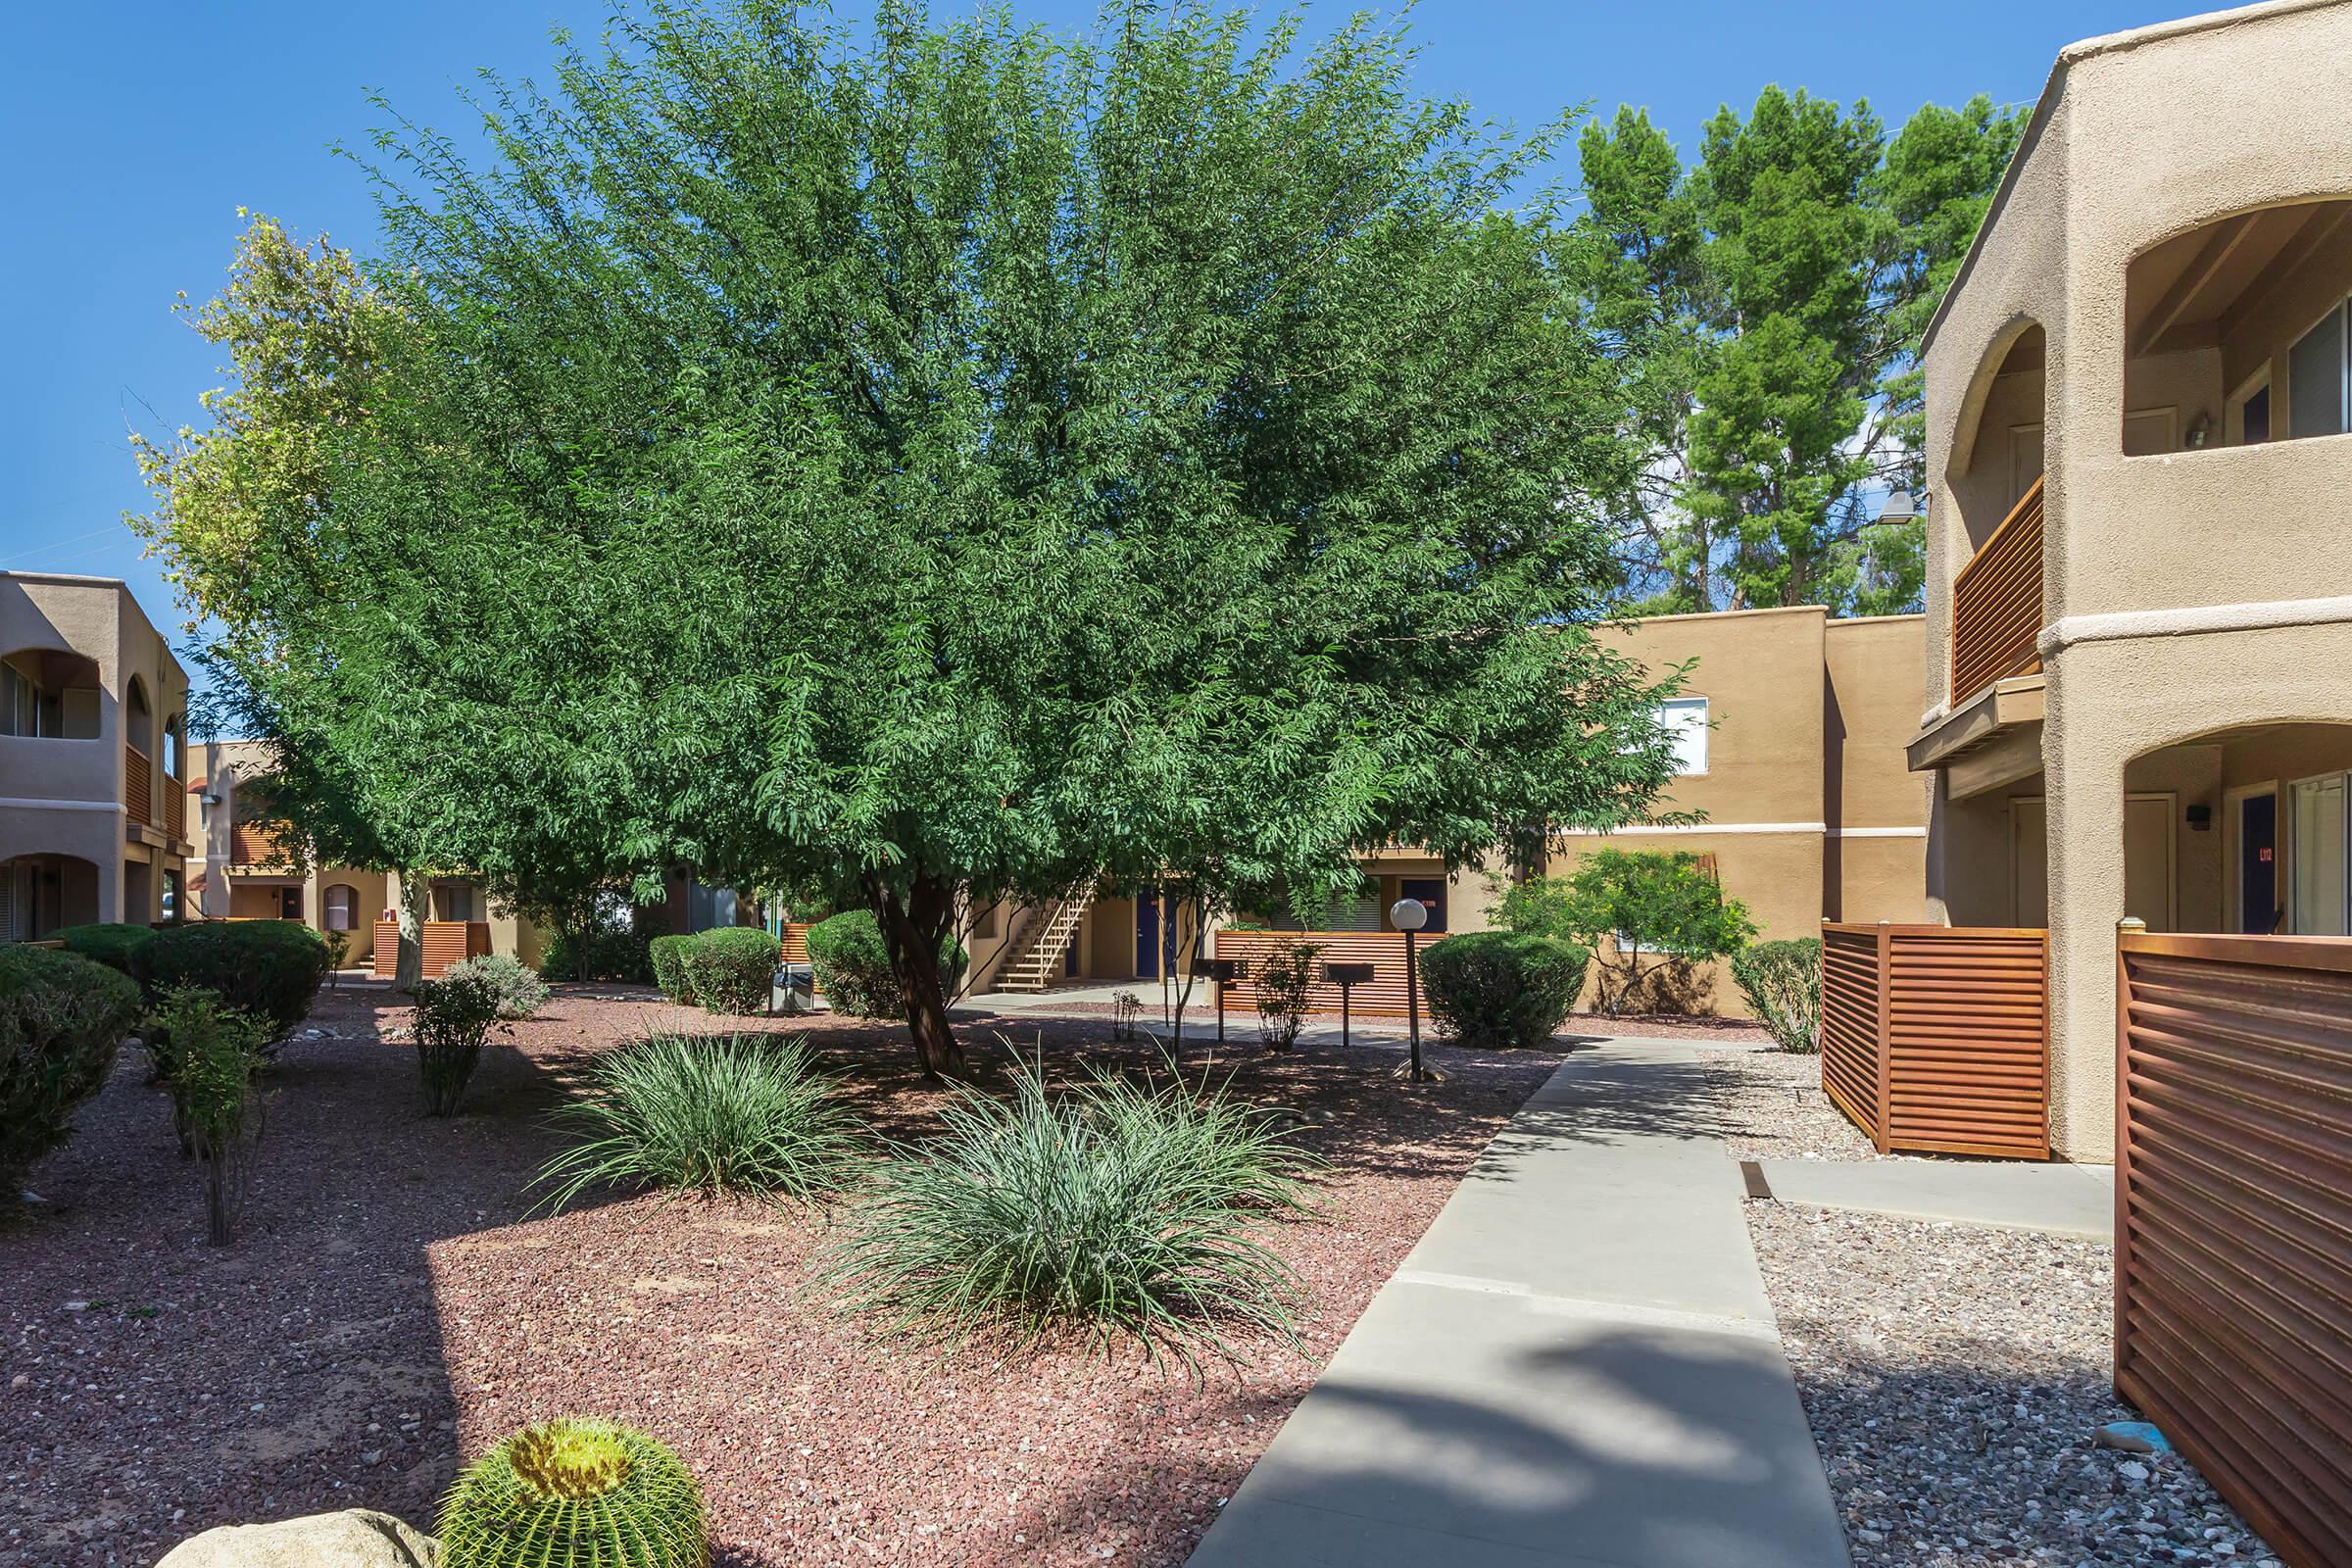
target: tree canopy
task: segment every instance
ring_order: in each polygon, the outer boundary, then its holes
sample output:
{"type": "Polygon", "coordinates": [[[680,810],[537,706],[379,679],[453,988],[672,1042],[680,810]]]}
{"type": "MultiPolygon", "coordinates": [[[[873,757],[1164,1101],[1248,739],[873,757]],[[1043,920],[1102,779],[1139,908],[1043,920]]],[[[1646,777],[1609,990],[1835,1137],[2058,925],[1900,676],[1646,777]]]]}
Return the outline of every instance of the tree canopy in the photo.
{"type": "MultiPolygon", "coordinates": [[[[258,633],[222,650],[294,774],[344,787],[399,853],[491,871],[694,868],[746,886],[816,881],[879,919],[927,1068],[954,1068],[934,955],[959,899],[1043,898],[1098,877],[1316,895],[1351,885],[1358,851],[1405,841],[1459,864],[1642,815],[1672,765],[1653,709],[1671,687],[1593,640],[1616,586],[1612,534],[1594,502],[1619,457],[1613,380],[1570,279],[1550,205],[1510,205],[1559,127],[1518,138],[1408,93],[1403,34],[1363,21],[1310,44],[1295,24],[1127,4],[1089,41],[1015,26],[1002,12],[948,25],[887,3],[864,43],[760,0],[713,13],[658,3],[624,16],[601,47],[568,47],[549,88],[492,80],[482,102],[495,159],[407,127],[377,142],[387,247],[365,274],[399,323],[368,360],[362,420],[333,428],[320,483],[247,495],[268,538],[238,602],[258,633]]],[[[297,308],[242,328],[258,340],[306,318],[297,308]]]]}

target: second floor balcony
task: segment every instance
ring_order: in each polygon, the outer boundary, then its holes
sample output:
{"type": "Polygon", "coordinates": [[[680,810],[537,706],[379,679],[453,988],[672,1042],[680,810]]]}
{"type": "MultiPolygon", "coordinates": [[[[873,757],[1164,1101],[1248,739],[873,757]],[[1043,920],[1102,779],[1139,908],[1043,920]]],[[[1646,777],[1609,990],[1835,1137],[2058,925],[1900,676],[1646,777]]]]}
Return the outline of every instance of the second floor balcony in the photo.
{"type": "Polygon", "coordinates": [[[2036,477],[2021,500],[1955,577],[1952,596],[1950,707],[1956,710],[2001,679],[2038,672],[2037,638],[2043,622],[2044,479],[2036,477]]]}

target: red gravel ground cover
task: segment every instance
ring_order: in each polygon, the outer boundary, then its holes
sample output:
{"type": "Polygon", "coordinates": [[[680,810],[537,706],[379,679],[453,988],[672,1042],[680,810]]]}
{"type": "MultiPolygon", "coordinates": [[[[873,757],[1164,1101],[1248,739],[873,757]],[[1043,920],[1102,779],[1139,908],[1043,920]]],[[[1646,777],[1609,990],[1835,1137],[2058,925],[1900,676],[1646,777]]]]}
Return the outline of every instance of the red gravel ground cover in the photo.
{"type": "MultiPolygon", "coordinates": [[[[1205,1389],[1140,1361],[1054,1348],[1001,1362],[971,1353],[946,1362],[875,1343],[808,1279],[828,1221],[800,1210],[627,1198],[534,1220],[525,1183],[559,1143],[544,1120],[584,1059],[651,1027],[716,1025],[634,992],[570,987],[483,1063],[455,1121],[422,1119],[413,1052],[387,1037],[408,1015],[387,991],[328,996],[276,1069],[243,1239],[226,1250],[202,1246],[201,1179],[175,1155],[167,1106],[134,1051],[31,1185],[49,1201],[0,1221],[0,1564],[148,1565],[174,1542],[207,1527],[366,1504],[425,1524],[459,1461],[526,1421],[576,1411],[630,1420],[675,1446],[707,1488],[721,1565],[1179,1562],[1481,1150],[1559,1058],[1429,1048],[1446,1082],[1416,1089],[1389,1077],[1394,1051],[1315,1049],[1270,1057],[1239,1038],[1218,1064],[1248,1100],[1299,1112],[1298,1142],[1325,1158],[1314,1218],[1282,1227],[1275,1242],[1310,1291],[1300,1354],[1277,1343],[1247,1342],[1248,1368],[1210,1371],[1205,1389]]],[[[913,1076],[901,1030],[826,1017],[765,1027],[809,1027],[864,1115],[893,1137],[920,1138],[938,1102],[913,1076]]],[[[1009,1018],[960,1028],[989,1084],[1003,1083],[1004,1037],[1041,1053],[1050,1074],[1146,1057],[1149,1046],[1110,1044],[1106,1020],[1009,1018]]]]}

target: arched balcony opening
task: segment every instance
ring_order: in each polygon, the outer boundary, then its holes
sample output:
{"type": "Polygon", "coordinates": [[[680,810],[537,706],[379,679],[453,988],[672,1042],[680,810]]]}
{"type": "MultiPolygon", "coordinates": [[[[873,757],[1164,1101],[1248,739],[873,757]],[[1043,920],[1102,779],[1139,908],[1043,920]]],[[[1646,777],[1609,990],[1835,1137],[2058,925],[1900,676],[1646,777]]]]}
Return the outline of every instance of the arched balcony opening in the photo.
{"type": "Polygon", "coordinates": [[[100,734],[101,689],[99,665],[86,656],[56,649],[22,649],[0,657],[0,736],[43,739],[95,740],[100,734]]]}
{"type": "Polygon", "coordinates": [[[93,862],[76,857],[54,854],[24,854],[0,862],[0,942],[42,941],[66,927],[97,921],[100,908],[99,869],[93,862]]]}
{"type": "Polygon", "coordinates": [[[2042,586],[2044,436],[2047,340],[2041,325],[2025,319],[1992,347],[1970,394],[1972,409],[1946,475],[1958,528],[1945,536],[1954,552],[1966,552],[1953,577],[1950,656],[1951,704],[1955,709],[2000,681],[2033,674],[2039,669],[2035,641],[2043,621],[2042,586]]]}
{"type": "Polygon", "coordinates": [[[126,687],[124,705],[124,767],[123,806],[131,823],[150,824],[156,823],[154,773],[151,760],[154,730],[154,714],[143,680],[134,673],[126,687]]]}

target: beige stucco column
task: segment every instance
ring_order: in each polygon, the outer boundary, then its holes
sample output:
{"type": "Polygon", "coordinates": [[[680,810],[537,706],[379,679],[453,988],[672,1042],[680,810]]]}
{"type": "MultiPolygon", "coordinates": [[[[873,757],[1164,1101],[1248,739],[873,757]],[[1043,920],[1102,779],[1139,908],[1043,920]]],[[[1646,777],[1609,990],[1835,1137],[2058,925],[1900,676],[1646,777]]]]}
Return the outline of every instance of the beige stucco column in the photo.
{"type": "Polygon", "coordinates": [[[2112,729],[2096,724],[2061,722],[2071,694],[2080,702],[2097,702],[2095,690],[2071,693],[2063,662],[2049,671],[2049,719],[2044,733],[2052,1147],[2061,1156],[2079,1161],[2109,1162],[2114,1154],[2115,1029],[2114,933],[2125,908],[2125,759],[2117,753],[2112,729]]]}

